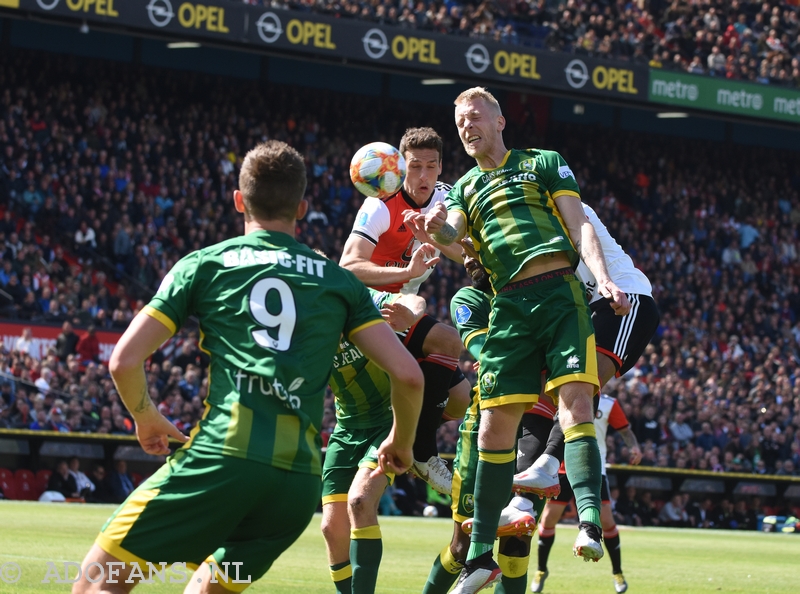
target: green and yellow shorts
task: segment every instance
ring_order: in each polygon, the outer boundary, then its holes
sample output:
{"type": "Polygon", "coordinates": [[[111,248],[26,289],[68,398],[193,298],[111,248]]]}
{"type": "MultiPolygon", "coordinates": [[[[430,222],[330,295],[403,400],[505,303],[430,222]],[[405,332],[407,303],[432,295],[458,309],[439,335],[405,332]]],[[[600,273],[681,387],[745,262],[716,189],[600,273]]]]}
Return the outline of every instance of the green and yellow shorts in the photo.
{"type": "Polygon", "coordinates": [[[566,383],[578,381],[592,384],[599,388],[594,330],[583,286],[569,267],[512,283],[500,289],[494,298],[487,337],[480,356],[480,374],[479,378],[481,409],[511,403],[524,403],[529,407],[537,402],[542,389],[542,371],[547,370],[543,391],[557,401],[558,387],[566,383]]]}
{"type": "MultiPolygon", "coordinates": [[[[138,487],[119,507],[101,529],[96,542],[104,551],[127,563],[138,563],[147,578],[147,561],[159,568],[159,563],[185,563],[190,569],[212,560],[220,569],[230,568],[230,578],[237,562],[240,581],[255,581],[264,575],[274,562],[300,535],[308,525],[318,505],[321,485],[319,476],[293,472],[251,460],[201,452],[189,448],[176,451],[157,472],[138,487]]],[[[244,590],[249,583],[225,583],[218,577],[224,588],[236,592],[244,590]]]]}
{"type": "Polygon", "coordinates": [[[452,494],[452,517],[455,522],[463,523],[466,519],[474,517],[474,497],[478,459],[478,436],[480,421],[480,401],[478,395],[474,394],[463,420],[459,428],[459,435],[453,467],[452,494]]]}
{"type": "MultiPolygon", "coordinates": [[[[322,505],[339,501],[347,501],[347,495],[354,478],[360,468],[367,468],[374,469],[378,467],[376,452],[380,445],[389,436],[392,426],[391,421],[382,427],[361,429],[344,429],[340,424],[336,426],[329,440],[324,460],[322,479],[322,505]]],[[[394,480],[394,475],[386,475],[390,483],[394,480]]]]}

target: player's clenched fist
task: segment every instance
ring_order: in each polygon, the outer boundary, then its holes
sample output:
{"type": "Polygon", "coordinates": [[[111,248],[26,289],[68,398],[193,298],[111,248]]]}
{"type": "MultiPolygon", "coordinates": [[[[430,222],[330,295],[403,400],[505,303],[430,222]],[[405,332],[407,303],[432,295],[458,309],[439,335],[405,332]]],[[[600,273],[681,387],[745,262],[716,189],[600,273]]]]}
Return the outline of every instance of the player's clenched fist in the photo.
{"type": "Polygon", "coordinates": [[[447,211],[445,206],[441,202],[432,208],[425,216],[425,231],[430,234],[436,233],[442,230],[447,221],[447,211]]]}

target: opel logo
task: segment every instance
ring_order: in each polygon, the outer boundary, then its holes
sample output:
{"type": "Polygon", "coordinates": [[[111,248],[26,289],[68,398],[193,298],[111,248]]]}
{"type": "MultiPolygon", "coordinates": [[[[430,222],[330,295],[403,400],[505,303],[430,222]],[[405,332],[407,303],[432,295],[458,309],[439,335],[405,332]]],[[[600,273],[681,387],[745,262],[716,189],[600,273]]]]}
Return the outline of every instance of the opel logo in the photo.
{"type": "Polygon", "coordinates": [[[472,44],[465,55],[467,60],[467,65],[474,73],[479,74],[483,73],[488,67],[491,61],[488,50],[481,44],[472,44]]]}
{"type": "Polygon", "coordinates": [[[60,0],[50,0],[49,2],[46,0],[37,0],[37,5],[44,10],[51,10],[55,8],[58,4],[60,0]]]}
{"type": "Polygon", "coordinates": [[[583,87],[589,79],[588,68],[582,60],[574,59],[567,66],[565,70],[566,78],[569,85],[574,88],[579,89],[583,87]]]}
{"type": "Polygon", "coordinates": [[[167,26],[175,15],[169,0],[151,0],[146,7],[150,21],[156,26],[161,28],[167,26]]]}
{"type": "Polygon", "coordinates": [[[266,43],[273,43],[279,38],[283,31],[280,19],[273,12],[267,12],[260,17],[256,24],[257,31],[261,39],[266,43]]]}
{"type": "Polygon", "coordinates": [[[365,51],[370,58],[375,59],[381,59],[389,48],[387,37],[381,29],[375,28],[371,28],[362,39],[365,51]]]}

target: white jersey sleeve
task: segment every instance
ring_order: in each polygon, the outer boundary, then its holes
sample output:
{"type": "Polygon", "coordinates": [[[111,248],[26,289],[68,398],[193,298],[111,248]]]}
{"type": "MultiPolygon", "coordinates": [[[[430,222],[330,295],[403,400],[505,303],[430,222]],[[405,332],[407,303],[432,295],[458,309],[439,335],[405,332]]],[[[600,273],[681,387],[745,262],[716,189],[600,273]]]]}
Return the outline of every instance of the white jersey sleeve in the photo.
{"type": "Polygon", "coordinates": [[[388,209],[382,201],[373,197],[367,197],[358,212],[351,233],[366,239],[375,245],[377,245],[379,239],[382,234],[389,230],[390,224],[390,214],[388,209]]]}
{"type": "MultiPolygon", "coordinates": [[[[639,294],[652,296],[652,287],[650,282],[643,272],[635,267],[631,258],[619,245],[599,218],[593,209],[586,204],[582,204],[584,212],[594,228],[601,245],[602,250],[611,279],[625,294],[639,294]]],[[[597,301],[602,298],[597,290],[597,281],[585,263],[581,260],[576,271],[577,278],[585,285],[590,303],[597,301]]]]}

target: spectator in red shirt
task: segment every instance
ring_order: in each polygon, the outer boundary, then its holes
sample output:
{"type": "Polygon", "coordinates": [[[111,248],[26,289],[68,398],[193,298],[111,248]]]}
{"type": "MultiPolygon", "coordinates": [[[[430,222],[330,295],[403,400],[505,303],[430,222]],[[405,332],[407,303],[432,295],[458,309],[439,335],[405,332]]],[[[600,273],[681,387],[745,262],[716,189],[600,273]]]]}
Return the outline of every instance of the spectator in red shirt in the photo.
{"type": "Polygon", "coordinates": [[[94,325],[90,325],[87,329],[87,333],[82,337],[80,339],[77,345],[76,350],[82,365],[85,365],[91,362],[99,363],[99,355],[100,351],[98,338],[97,338],[94,325]]]}

